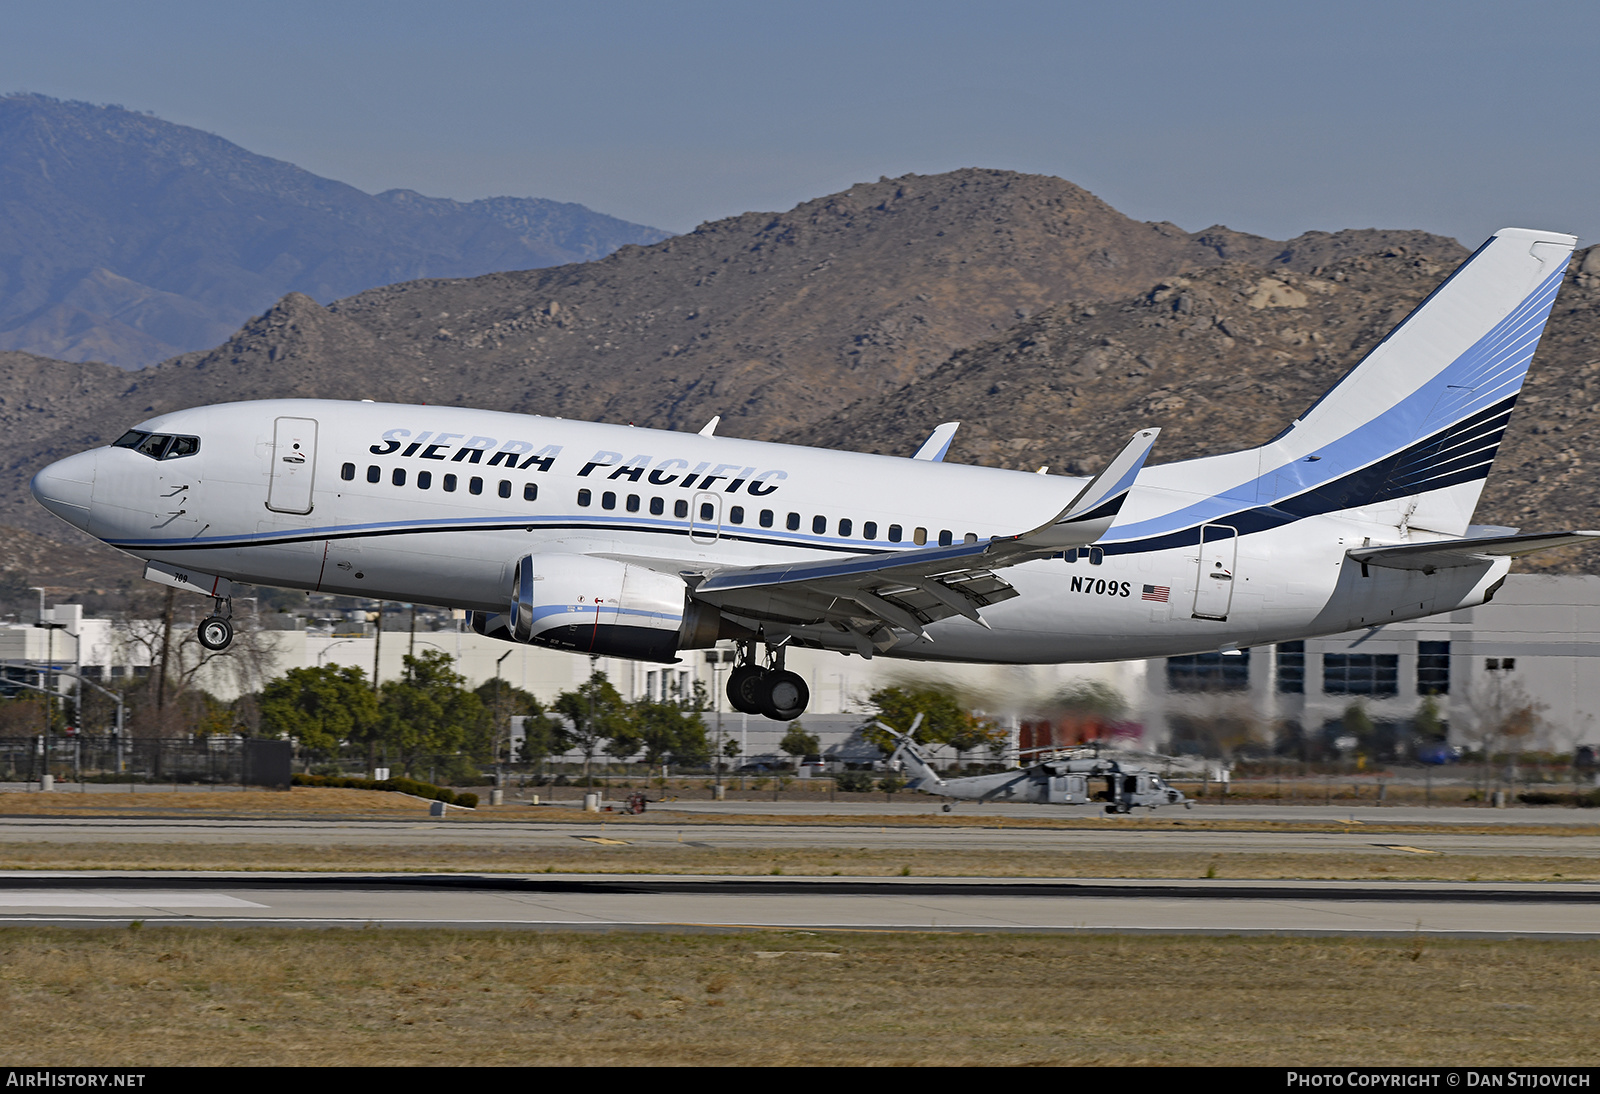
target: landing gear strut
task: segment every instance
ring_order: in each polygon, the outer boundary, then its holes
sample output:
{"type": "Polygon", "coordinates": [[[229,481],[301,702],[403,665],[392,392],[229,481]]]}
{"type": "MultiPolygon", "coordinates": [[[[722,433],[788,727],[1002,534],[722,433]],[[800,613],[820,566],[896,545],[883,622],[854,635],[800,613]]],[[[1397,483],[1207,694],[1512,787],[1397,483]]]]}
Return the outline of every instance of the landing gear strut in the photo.
{"type": "Polygon", "coordinates": [[[213,614],[202,621],[198,628],[198,638],[202,646],[210,650],[219,651],[226,650],[233,640],[234,631],[231,621],[231,599],[216,598],[214,602],[213,614]]]}
{"type": "Polygon", "coordinates": [[[756,664],[755,641],[738,643],[738,665],[729,675],[726,689],[729,702],[735,709],[747,714],[760,714],[774,720],[789,721],[801,716],[809,702],[809,690],[803,678],[784,668],[784,646],[766,645],[765,666],[756,664]]]}

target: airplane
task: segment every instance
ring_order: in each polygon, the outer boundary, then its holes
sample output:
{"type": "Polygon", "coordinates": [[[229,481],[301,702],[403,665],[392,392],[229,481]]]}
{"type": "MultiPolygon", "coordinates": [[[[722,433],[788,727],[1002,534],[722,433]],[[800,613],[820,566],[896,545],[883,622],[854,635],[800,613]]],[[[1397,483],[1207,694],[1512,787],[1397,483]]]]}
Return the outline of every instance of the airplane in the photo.
{"type": "Polygon", "coordinates": [[[289,399],[218,404],[156,415],[109,444],[48,464],[30,483],[38,502],[69,523],[146,562],[146,578],[214,598],[199,637],[213,650],[229,645],[232,590],[241,583],[465,608],[478,634],[578,653],[663,662],[728,639],[739,651],[726,691],[734,709],[788,721],[810,701],[804,679],[784,666],[790,646],[938,662],[1061,663],[1151,658],[1239,649],[1429,616],[1487,602],[1501,585],[1514,557],[1599,537],[1595,530],[1529,534],[1470,521],[1575,245],[1573,235],[1508,228],[1496,233],[1318,400],[1269,442],[1242,451],[1145,467],[1158,430],[1142,430],[1092,479],[944,463],[954,423],[945,423],[912,458],[812,449],[716,436],[716,419],[695,434],[453,407],[289,399]]]}
{"type": "Polygon", "coordinates": [[[1150,770],[1126,766],[1112,758],[1053,758],[1026,768],[945,780],[935,772],[915,743],[914,736],[923,719],[919,713],[905,734],[880,721],[874,723],[898,743],[888,763],[903,766],[912,776],[907,788],[947,799],[942,811],[952,812],[954,800],[996,801],[1075,805],[1103,800],[1106,814],[1128,813],[1137,806],[1154,810],[1162,805],[1181,804],[1192,810],[1193,802],[1150,770]],[[1105,790],[1090,793],[1090,779],[1104,778],[1105,790]]]}

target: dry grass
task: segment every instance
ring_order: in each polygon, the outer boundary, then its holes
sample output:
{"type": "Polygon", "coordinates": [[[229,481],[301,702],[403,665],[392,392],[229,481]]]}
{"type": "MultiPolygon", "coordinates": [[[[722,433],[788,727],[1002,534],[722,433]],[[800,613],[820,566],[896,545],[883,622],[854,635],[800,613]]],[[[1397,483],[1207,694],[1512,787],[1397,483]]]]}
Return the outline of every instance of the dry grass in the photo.
{"type": "Polygon", "coordinates": [[[574,840],[570,847],[469,844],[410,845],[139,843],[86,842],[82,843],[14,842],[0,844],[0,870],[153,870],[561,873],[841,876],[891,876],[906,873],[927,877],[1175,878],[1600,882],[1600,857],[1488,855],[1422,855],[1377,847],[1365,852],[1340,850],[1318,853],[1226,853],[1139,850],[1112,852],[1046,849],[1025,851],[789,848],[780,849],[696,847],[691,844],[601,846],[574,840]]]}
{"type": "Polygon", "coordinates": [[[1594,1059],[1592,1017],[1600,998],[1600,955],[1590,943],[772,933],[571,935],[528,932],[207,930],[162,927],[139,930],[0,929],[0,1011],[6,1015],[7,1058],[14,1065],[726,1065],[1324,1064],[1589,1065],[1594,1059]]]}
{"type": "Polygon", "coordinates": [[[210,791],[179,791],[141,790],[129,793],[110,791],[11,792],[0,795],[0,815],[123,818],[162,815],[175,815],[238,818],[264,817],[295,819],[335,816],[412,817],[427,816],[429,804],[417,798],[393,792],[303,787],[293,787],[289,791],[221,789],[210,791]]]}

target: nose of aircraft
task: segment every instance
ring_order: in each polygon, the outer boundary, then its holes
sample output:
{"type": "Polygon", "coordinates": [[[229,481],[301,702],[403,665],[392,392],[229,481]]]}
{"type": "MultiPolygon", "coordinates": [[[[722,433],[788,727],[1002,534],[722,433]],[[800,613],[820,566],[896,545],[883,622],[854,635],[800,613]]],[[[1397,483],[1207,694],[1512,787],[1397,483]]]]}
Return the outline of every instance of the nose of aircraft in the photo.
{"type": "Polygon", "coordinates": [[[81,529],[87,529],[98,453],[95,449],[51,463],[36,474],[30,484],[31,491],[37,501],[54,514],[81,529]]]}

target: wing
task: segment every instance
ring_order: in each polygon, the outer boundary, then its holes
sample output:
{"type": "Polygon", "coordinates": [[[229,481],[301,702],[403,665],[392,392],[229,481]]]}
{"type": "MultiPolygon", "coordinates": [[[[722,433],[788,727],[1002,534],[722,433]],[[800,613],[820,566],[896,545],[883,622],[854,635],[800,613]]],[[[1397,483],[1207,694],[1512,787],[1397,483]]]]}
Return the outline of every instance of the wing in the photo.
{"type": "Polygon", "coordinates": [[[1122,452],[1055,517],[1028,532],[979,542],[719,571],[697,583],[693,596],[743,617],[813,630],[809,637],[833,638],[836,645],[869,655],[897,644],[896,630],[927,639],[926,625],[958,614],[985,626],[980,609],[1018,596],[1017,591],[994,571],[1095,542],[1110,528],[1146,460],[1159,431],[1154,429],[1138,432],[1122,452]]]}
{"type": "Polygon", "coordinates": [[[1364,566],[1370,565],[1431,573],[1440,568],[1480,565],[1497,557],[1517,557],[1554,548],[1589,542],[1600,537],[1600,531],[1579,530],[1558,533],[1509,535],[1448,540],[1426,543],[1350,549],[1347,555],[1364,566]]]}

